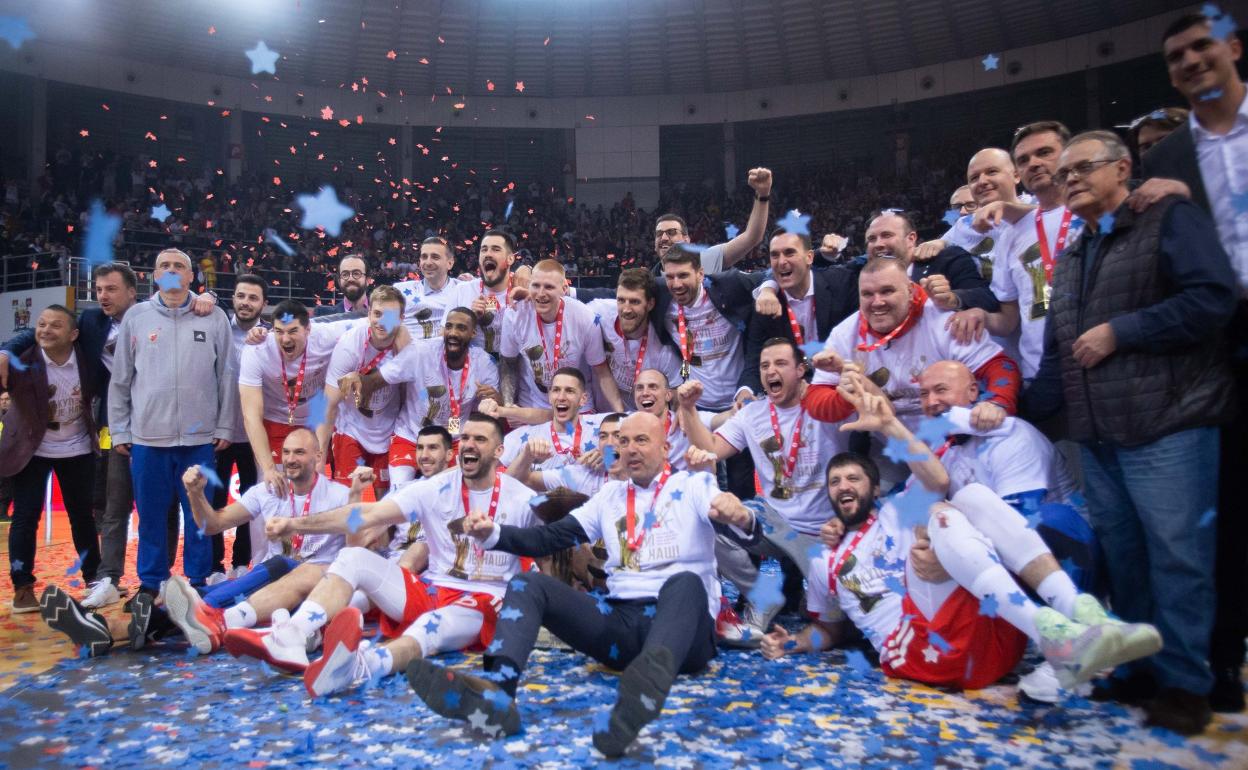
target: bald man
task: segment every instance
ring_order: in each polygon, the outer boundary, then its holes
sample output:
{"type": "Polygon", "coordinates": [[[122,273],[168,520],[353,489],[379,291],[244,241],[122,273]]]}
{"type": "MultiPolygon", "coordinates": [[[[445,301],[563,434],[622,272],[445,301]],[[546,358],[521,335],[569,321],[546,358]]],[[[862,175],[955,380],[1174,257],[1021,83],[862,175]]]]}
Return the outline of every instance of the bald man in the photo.
{"type": "Polygon", "coordinates": [[[943,250],[951,246],[957,246],[971,253],[977,260],[981,274],[985,280],[991,281],[994,249],[1001,235],[1020,214],[1010,206],[1011,218],[1007,220],[998,216],[989,216],[988,206],[993,203],[1018,204],[1017,187],[1021,179],[1010,153],[1000,148],[985,148],[975,153],[968,164],[967,177],[969,192],[976,206],[973,214],[963,214],[940,239],[923,243],[916,249],[915,259],[920,262],[932,259],[943,250]]]}
{"type": "Polygon", "coordinates": [[[663,422],[651,413],[636,413],[621,422],[618,451],[629,478],[608,481],[598,493],[564,519],[543,527],[519,528],[498,524],[482,511],[473,511],[463,526],[484,548],[536,558],[601,538],[607,546],[608,597],[597,599],[545,574],[527,573],[510,581],[494,640],[486,651],[486,676],[467,675],[418,659],[408,669],[409,683],[427,705],[443,716],[467,721],[476,729],[496,737],[520,732],[520,721],[514,698],[520,677],[542,625],[577,650],[613,668],[623,669],[616,703],[605,725],[596,726],[593,744],[608,757],[620,756],[645,724],[658,717],[676,674],[700,672],[715,655],[714,627],[721,593],[715,573],[715,528],[732,525],[742,534],[755,529],[754,515],[734,495],[718,491],[714,477],[706,473],[670,472],[663,422]]]}
{"type": "Polygon", "coordinates": [[[921,262],[915,259],[918,237],[914,222],[906,212],[886,210],[874,214],[869,221],[866,236],[867,255],[869,259],[890,257],[902,261],[912,281],[922,286],[935,305],[942,310],[954,311],[969,308],[977,308],[996,313],[1000,306],[986,279],[981,274],[974,257],[964,249],[957,246],[944,247],[930,259],[921,262]]]}

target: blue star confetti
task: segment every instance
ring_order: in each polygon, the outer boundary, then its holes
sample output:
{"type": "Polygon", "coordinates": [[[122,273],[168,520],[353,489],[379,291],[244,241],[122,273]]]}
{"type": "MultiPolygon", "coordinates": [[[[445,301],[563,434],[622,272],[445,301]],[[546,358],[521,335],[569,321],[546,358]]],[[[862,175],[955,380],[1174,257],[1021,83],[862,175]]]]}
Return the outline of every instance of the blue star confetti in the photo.
{"type": "Polygon", "coordinates": [[[725,223],[725,230],[726,238],[729,240],[736,238],[740,231],[733,223],[725,223]]]}
{"type": "Polygon", "coordinates": [[[1015,591],[1010,593],[1007,597],[1011,604],[1018,606],[1023,606],[1028,601],[1026,596],[1022,593],[1018,591],[1015,591]]]}
{"type": "Polygon", "coordinates": [[[303,194],[296,197],[296,203],[305,211],[300,226],[305,229],[323,228],[328,235],[335,237],[341,235],[342,223],[354,215],[354,211],[339,201],[332,186],[326,185],[320,189],[317,195],[303,194]]]}
{"type": "Polygon", "coordinates": [[[611,614],[613,608],[604,595],[600,594],[596,596],[596,609],[604,616],[611,614]]]}
{"type": "Polygon", "coordinates": [[[529,503],[531,507],[535,508],[547,501],[548,497],[545,495],[538,494],[530,498],[529,503]]]}
{"type": "Polygon", "coordinates": [[[87,554],[87,552],[83,550],[78,556],[76,560],[66,569],[65,574],[67,576],[72,575],[80,570],[87,554]]]}
{"type": "Polygon", "coordinates": [[[947,416],[943,414],[935,417],[924,418],[920,423],[919,427],[915,434],[917,438],[932,447],[944,443],[947,436],[957,429],[947,416]]]}
{"type": "Polygon", "coordinates": [[[1114,214],[1106,212],[1098,220],[1098,227],[1100,230],[1102,235],[1108,235],[1113,231],[1115,220],[1114,214]]]}
{"type": "Polygon", "coordinates": [[[263,233],[264,241],[275,246],[287,256],[294,256],[297,251],[284,240],[271,228],[264,228],[263,233]]]}
{"type": "Polygon", "coordinates": [[[953,647],[940,634],[933,630],[929,629],[928,634],[928,639],[933,646],[940,650],[942,654],[949,654],[953,647]]]}
{"type": "Polygon", "coordinates": [[[503,620],[517,620],[523,618],[523,613],[520,609],[513,607],[505,607],[499,614],[499,618],[503,620]]]}
{"type": "Polygon", "coordinates": [[[920,454],[912,454],[909,449],[909,441],[903,439],[890,437],[883,452],[886,457],[898,463],[904,463],[912,461],[921,461],[930,456],[926,453],[920,454]]]}
{"type": "Polygon", "coordinates": [[[919,483],[915,483],[899,494],[894,496],[892,501],[898,512],[901,525],[906,528],[910,528],[926,524],[930,517],[930,509],[933,504],[944,498],[941,494],[928,491],[919,483]]]}
{"type": "Polygon", "coordinates": [[[383,329],[388,333],[392,333],[398,326],[401,322],[398,311],[391,309],[384,311],[379,322],[383,329]]]}
{"type": "Polygon", "coordinates": [[[91,205],[88,214],[83,243],[83,258],[90,265],[104,264],[113,261],[113,241],[121,227],[121,218],[107,212],[100,200],[94,200],[91,205]]]}
{"type": "Polygon", "coordinates": [[[172,214],[168,208],[163,202],[158,206],[152,207],[150,214],[150,218],[163,222],[167,220],[172,214]]]}
{"type": "Polygon", "coordinates": [[[1248,189],[1243,192],[1232,192],[1230,196],[1233,208],[1240,215],[1248,214],[1248,189]]]}
{"type": "Polygon", "coordinates": [[[861,651],[856,649],[848,649],[845,654],[846,662],[850,669],[860,676],[867,676],[873,672],[873,668],[861,651]]]}
{"type": "Polygon", "coordinates": [[[176,273],[171,271],[163,274],[157,278],[154,282],[161,291],[177,291],[183,288],[182,278],[176,273]]]}
{"type": "Polygon", "coordinates": [[[262,39],[254,48],[244,52],[251,63],[251,74],[258,74],[262,72],[266,72],[276,75],[275,64],[280,55],[277,51],[270,50],[262,39]]]}
{"type": "Polygon", "coordinates": [[[761,610],[772,607],[782,606],[785,602],[782,588],[783,576],[778,572],[760,572],[754,586],[748,593],[748,599],[753,606],[761,610]]]}
{"type": "Polygon", "coordinates": [[[1214,523],[1217,514],[1216,509],[1210,508],[1202,514],[1198,522],[1198,526],[1202,528],[1207,527],[1214,523]]]}
{"type": "Polygon", "coordinates": [[[947,210],[942,220],[951,227],[956,224],[960,216],[958,209],[952,209],[947,210]]]}
{"type": "Polygon", "coordinates": [[[986,617],[993,618],[997,617],[998,602],[993,594],[988,594],[979,601],[979,614],[986,617]]]}
{"type": "Polygon", "coordinates": [[[616,449],[612,446],[608,445],[603,448],[603,455],[604,467],[609,471],[617,460],[616,449]]]}
{"type": "Polygon", "coordinates": [[[787,212],[785,217],[776,222],[777,227],[781,228],[786,233],[802,235],[809,235],[809,222],[812,215],[804,215],[797,208],[787,212]]]}
{"type": "Polygon", "coordinates": [[[215,469],[205,464],[200,464],[197,467],[202,476],[204,477],[207,483],[207,488],[224,488],[222,481],[215,469]]]}
{"type": "Polygon", "coordinates": [[[982,64],[985,71],[990,71],[997,70],[999,65],[1000,58],[992,53],[991,53],[982,59],[982,64]]]}
{"type": "Polygon", "coordinates": [[[524,592],[527,586],[527,582],[522,578],[518,577],[514,577],[509,584],[509,589],[518,593],[524,592]]]}
{"type": "Polygon", "coordinates": [[[648,604],[643,610],[643,617],[653,618],[656,616],[657,610],[657,604],[648,604]]]}
{"type": "Polygon", "coordinates": [[[0,38],[4,39],[15,50],[20,49],[25,42],[36,37],[35,33],[24,18],[12,16],[0,16],[0,38]]]}
{"type": "Polygon", "coordinates": [[[360,507],[353,507],[349,514],[346,522],[349,533],[354,534],[363,526],[363,518],[360,507]]]}
{"type": "Polygon", "coordinates": [[[317,393],[307,401],[308,413],[305,423],[305,425],[315,431],[319,427],[325,423],[327,407],[327,400],[323,391],[317,393]]]}
{"type": "MultiPolygon", "coordinates": [[[[19,559],[12,559],[11,562],[11,569],[16,572],[20,572],[24,567],[24,561],[19,559]]],[[[71,575],[72,573],[66,573],[71,575]]]]}

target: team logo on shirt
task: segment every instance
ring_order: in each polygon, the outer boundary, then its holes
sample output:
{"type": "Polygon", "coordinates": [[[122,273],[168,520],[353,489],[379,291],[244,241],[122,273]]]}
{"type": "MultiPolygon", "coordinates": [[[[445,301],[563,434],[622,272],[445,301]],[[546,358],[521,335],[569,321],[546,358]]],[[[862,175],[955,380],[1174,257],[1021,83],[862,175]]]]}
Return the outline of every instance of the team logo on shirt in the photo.
{"type": "Polygon", "coordinates": [[[447,389],[445,385],[429,385],[426,390],[428,398],[428,410],[421,424],[427,426],[434,424],[442,408],[442,404],[439,399],[443,398],[446,395],[447,389]]]}
{"type": "Polygon", "coordinates": [[[434,323],[431,319],[433,312],[430,308],[424,307],[415,312],[414,317],[421,327],[424,339],[428,339],[432,338],[434,330],[434,323]]]}
{"type": "Polygon", "coordinates": [[[206,342],[206,332],[202,330],[194,330],[193,335],[194,341],[199,342],[206,342]]]}
{"type": "Polygon", "coordinates": [[[155,343],[158,337],[159,329],[153,331],[149,334],[149,338],[150,342],[155,343]]]}
{"type": "Polygon", "coordinates": [[[1019,257],[1023,267],[1031,280],[1033,293],[1033,303],[1029,314],[1030,320],[1037,320],[1046,317],[1051,296],[1051,288],[1046,279],[1039,243],[1037,242],[1028,247],[1019,257]]]}

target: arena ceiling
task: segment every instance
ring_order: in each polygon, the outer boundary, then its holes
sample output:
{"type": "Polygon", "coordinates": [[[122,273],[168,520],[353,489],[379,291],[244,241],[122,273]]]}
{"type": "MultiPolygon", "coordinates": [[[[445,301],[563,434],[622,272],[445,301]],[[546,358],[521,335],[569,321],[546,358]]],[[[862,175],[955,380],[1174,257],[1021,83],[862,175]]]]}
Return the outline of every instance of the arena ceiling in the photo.
{"type": "Polygon", "coordinates": [[[20,10],[42,41],[166,65],[247,78],[253,77],[245,52],[262,40],[280,55],[275,76],[288,83],[350,87],[354,83],[393,95],[506,95],[558,97],[718,92],[838,79],[906,69],[1089,33],[1183,7],[1161,0],[637,0],[41,0],[20,10]]]}

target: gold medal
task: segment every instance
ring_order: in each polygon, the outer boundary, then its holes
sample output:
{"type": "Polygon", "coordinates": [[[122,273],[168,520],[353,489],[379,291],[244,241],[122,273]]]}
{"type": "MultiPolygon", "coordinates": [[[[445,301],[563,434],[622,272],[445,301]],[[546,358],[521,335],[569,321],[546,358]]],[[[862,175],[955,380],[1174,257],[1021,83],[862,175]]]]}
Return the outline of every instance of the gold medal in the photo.
{"type": "Polygon", "coordinates": [[[460,433],[460,418],[456,416],[457,417],[449,417],[446,428],[452,435],[460,433]]]}
{"type": "Polygon", "coordinates": [[[687,360],[682,362],[680,372],[682,379],[688,380],[690,376],[690,365],[687,360]]]}
{"type": "Polygon", "coordinates": [[[792,498],[793,494],[793,490],[787,487],[778,484],[773,487],[771,494],[772,497],[781,500],[787,500],[792,498]]]}
{"type": "Polygon", "coordinates": [[[290,410],[288,418],[288,425],[292,425],[293,427],[294,421],[294,412],[290,410]]]}

